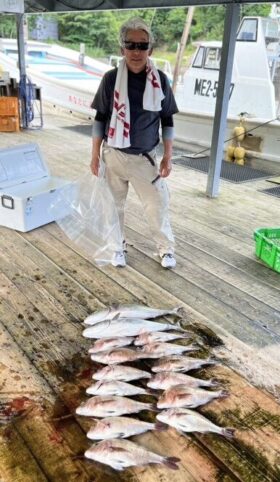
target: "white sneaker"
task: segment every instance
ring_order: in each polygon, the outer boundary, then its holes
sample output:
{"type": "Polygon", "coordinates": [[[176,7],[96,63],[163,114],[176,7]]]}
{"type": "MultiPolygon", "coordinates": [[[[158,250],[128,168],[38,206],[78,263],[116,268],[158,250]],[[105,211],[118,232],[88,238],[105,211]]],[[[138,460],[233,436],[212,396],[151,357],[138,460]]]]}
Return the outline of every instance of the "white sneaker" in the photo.
{"type": "Polygon", "coordinates": [[[167,253],[162,255],[161,256],[161,266],[167,269],[171,269],[176,267],[176,260],[173,254],[169,253],[167,253]]]}
{"type": "Polygon", "coordinates": [[[126,260],[124,251],[116,251],[113,256],[111,262],[112,266],[117,267],[125,267],[126,265],[126,260]]]}

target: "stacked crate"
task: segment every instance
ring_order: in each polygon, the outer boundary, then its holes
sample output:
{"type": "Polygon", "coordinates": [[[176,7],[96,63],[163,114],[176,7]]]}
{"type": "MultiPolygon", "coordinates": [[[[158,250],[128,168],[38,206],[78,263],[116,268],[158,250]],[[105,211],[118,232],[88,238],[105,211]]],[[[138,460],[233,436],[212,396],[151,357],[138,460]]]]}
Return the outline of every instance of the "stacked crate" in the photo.
{"type": "Polygon", "coordinates": [[[19,102],[17,97],[3,96],[0,99],[0,132],[17,132],[20,130],[19,123],[19,102]]]}

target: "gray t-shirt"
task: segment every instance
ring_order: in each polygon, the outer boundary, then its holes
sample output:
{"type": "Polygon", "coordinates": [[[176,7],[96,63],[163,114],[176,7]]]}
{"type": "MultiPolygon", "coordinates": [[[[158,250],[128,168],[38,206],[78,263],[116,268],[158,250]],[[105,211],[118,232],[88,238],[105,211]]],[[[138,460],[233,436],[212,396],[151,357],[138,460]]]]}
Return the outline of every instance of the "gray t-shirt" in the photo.
{"type": "MultiPolygon", "coordinates": [[[[146,82],[146,70],[136,74],[128,70],[128,94],[130,106],[130,137],[131,147],[122,150],[127,153],[138,154],[152,151],[159,142],[159,131],[160,121],[175,114],[178,110],[167,76],[162,71],[158,70],[160,77],[162,89],[165,97],[162,101],[162,109],[158,112],[148,111],[143,109],[143,98],[146,82]]],[[[114,89],[117,73],[117,68],[109,71],[104,75],[91,106],[101,115],[105,123],[105,139],[106,141],[113,108],[113,99],[114,89]]]]}

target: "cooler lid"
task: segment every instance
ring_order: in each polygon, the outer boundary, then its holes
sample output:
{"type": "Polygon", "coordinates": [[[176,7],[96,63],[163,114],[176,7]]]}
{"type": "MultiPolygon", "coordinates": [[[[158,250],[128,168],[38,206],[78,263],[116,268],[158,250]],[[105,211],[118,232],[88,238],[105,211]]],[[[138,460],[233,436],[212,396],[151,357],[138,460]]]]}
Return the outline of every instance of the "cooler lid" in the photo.
{"type": "Polygon", "coordinates": [[[0,149],[0,189],[35,180],[50,176],[49,170],[42,156],[39,146],[35,143],[31,143],[29,144],[20,145],[10,148],[0,149]]]}

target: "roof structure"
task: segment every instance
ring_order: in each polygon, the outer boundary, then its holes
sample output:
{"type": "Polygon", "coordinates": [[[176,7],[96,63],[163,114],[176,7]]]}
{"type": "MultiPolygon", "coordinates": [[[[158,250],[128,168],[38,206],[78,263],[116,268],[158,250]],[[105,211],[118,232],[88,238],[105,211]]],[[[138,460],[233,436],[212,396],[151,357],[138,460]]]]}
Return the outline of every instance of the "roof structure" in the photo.
{"type": "Polygon", "coordinates": [[[221,4],[226,5],[240,3],[238,4],[259,3],[273,3],[265,0],[24,0],[25,12],[28,13],[74,11],[79,11],[117,9],[152,8],[164,8],[189,6],[208,5],[217,5],[221,4]]]}

